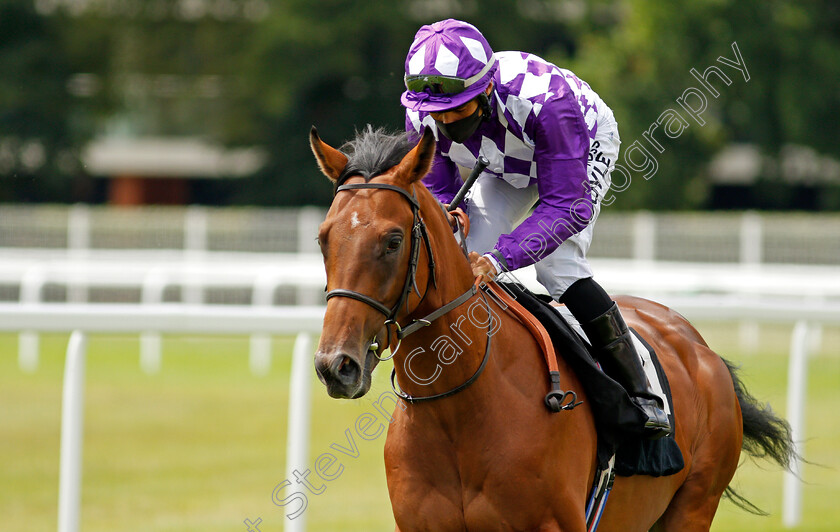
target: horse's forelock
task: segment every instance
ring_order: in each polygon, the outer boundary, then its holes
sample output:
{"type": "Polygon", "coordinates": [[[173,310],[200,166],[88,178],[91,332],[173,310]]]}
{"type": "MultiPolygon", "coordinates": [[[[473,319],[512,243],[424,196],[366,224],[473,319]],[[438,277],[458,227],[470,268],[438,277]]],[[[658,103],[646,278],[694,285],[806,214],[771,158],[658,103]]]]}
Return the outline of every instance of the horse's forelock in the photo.
{"type": "Polygon", "coordinates": [[[344,144],[339,150],[349,157],[347,164],[336,182],[336,186],[339,186],[351,176],[361,176],[367,181],[387,171],[400,163],[410,150],[414,147],[416,139],[411,139],[407,133],[391,133],[383,128],[374,128],[369,124],[364,130],[357,131],[354,139],[344,144]]]}

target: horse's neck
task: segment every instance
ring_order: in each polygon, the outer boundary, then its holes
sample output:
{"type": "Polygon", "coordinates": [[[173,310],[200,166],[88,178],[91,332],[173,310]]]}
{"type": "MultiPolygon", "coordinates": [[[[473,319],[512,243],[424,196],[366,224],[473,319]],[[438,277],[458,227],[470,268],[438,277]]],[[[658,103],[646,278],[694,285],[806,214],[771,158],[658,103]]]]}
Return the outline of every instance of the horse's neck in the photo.
{"type": "Polygon", "coordinates": [[[455,447],[475,445],[476,440],[496,441],[505,431],[499,426],[511,418],[530,419],[543,408],[543,396],[547,391],[548,373],[536,342],[518,321],[506,313],[490,295],[478,296],[407,338],[394,362],[400,387],[411,395],[420,397],[443,393],[454,390],[470,380],[481,365],[488,342],[490,346],[489,358],[483,372],[467,387],[453,396],[423,404],[408,405],[404,408],[406,417],[400,416],[408,425],[412,434],[441,435],[455,447]],[[492,314],[488,315],[487,304],[492,314]]]}
{"type": "MultiPolygon", "coordinates": [[[[447,386],[460,378],[466,367],[476,369],[471,360],[475,355],[474,346],[479,343],[483,349],[486,331],[475,326],[469,318],[469,309],[479,300],[474,297],[469,301],[445,314],[404,339],[395,359],[395,363],[399,384],[411,395],[424,396],[445,391],[447,386]],[[432,380],[431,375],[440,374],[432,380]],[[456,361],[451,360],[457,354],[456,361]]],[[[419,190],[418,198],[421,204],[421,214],[426,225],[435,265],[435,279],[419,280],[419,286],[426,285],[426,290],[408,319],[421,319],[453,301],[470,289],[474,280],[469,263],[441,212],[440,206],[427,190],[419,190]]],[[[427,257],[421,256],[420,265],[428,263],[427,257]]],[[[420,253],[426,254],[425,246],[420,253]]]]}
{"type": "MultiPolygon", "coordinates": [[[[482,361],[488,341],[492,338],[492,349],[500,353],[507,336],[495,334],[503,324],[508,331],[521,329],[521,325],[498,308],[492,297],[479,291],[475,296],[406,338],[395,359],[395,364],[399,385],[408,393],[415,396],[427,396],[452,390],[465,382],[476,372],[482,361]]],[[[428,283],[429,291],[412,314],[413,319],[421,318],[453,301],[470,289],[474,281],[471,268],[445,219],[438,215],[439,207],[430,195],[421,194],[421,202],[429,230],[436,267],[436,283],[428,283]]],[[[485,371],[478,380],[492,379],[489,372],[485,371]]]]}
{"type": "Polygon", "coordinates": [[[418,192],[421,205],[421,215],[426,223],[436,269],[436,280],[432,283],[427,283],[429,291],[412,314],[417,315],[424,312],[428,313],[453,300],[468,290],[474,281],[470,265],[464,254],[462,249],[455,239],[447,222],[441,215],[440,205],[427,190],[423,189],[418,192]]]}

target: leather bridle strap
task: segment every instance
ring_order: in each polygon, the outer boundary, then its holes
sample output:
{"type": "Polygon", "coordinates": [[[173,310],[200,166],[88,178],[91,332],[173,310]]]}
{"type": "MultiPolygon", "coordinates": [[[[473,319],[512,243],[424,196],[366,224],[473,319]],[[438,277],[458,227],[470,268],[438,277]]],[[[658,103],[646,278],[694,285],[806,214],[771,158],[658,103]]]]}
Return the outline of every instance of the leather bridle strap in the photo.
{"type": "Polygon", "coordinates": [[[435,320],[465,303],[475,295],[477,291],[477,285],[473,284],[471,288],[455,299],[422,318],[415,320],[410,324],[399,331],[397,335],[399,339],[402,339],[423,327],[428,326],[435,320]]]}
{"type": "Polygon", "coordinates": [[[340,288],[329,291],[326,295],[327,300],[333,297],[348,297],[365,303],[382,313],[386,316],[386,323],[391,322],[395,323],[396,317],[402,304],[407,301],[412,288],[419,293],[416,286],[416,271],[419,258],[420,240],[424,240],[429,260],[429,278],[427,285],[435,279],[435,266],[430,244],[423,220],[419,216],[419,203],[415,196],[404,189],[394,185],[382,183],[354,183],[342,185],[336,188],[336,193],[346,190],[373,189],[391,190],[400,194],[412,205],[413,219],[411,233],[411,247],[407,275],[400,296],[394,307],[390,309],[380,302],[366,295],[347,289],[340,288]]]}
{"type": "Polygon", "coordinates": [[[361,293],[346,289],[333,289],[326,296],[326,301],[333,297],[345,297],[358,300],[367,304],[383,313],[388,318],[391,314],[392,310],[376,300],[361,293]]]}
{"type": "Polygon", "coordinates": [[[336,189],[336,193],[345,190],[370,189],[378,189],[391,190],[402,194],[412,205],[414,209],[419,209],[420,207],[419,203],[415,197],[403,188],[397,186],[384,183],[355,183],[353,184],[345,184],[340,186],[336,189]]]}
{"type": "MultiPolygon", "coordinates": [[[[401,399],[411,404],[441,399],[454,395],[464,390],[476,381],[484,370],[489,359],[492,335],[491,333],[492,319],[487,326],[486,346],[483,358],[479,366],[472,376],[464,382],[456,387],[448,391],[428,396],[412,396],[398,389],[396,382],[396,368],[394,367],[391,374],[391,383],[394,393],[401,399]]],[[[489,315],[492,315],[486,296],[483,291],[481,294],[487,308],[489,315]]],[[[477,286],[473,285],[474,289],[477,286]]]]}

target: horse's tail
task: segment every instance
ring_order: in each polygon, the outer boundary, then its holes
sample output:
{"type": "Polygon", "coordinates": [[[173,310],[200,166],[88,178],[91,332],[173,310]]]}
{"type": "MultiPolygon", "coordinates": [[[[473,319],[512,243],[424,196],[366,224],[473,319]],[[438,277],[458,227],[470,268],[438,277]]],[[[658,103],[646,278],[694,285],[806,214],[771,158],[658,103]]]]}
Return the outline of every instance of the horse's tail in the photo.
{"type": "MultiPolygon", "coordinates": [[[[737,372],[737,368],[727,360],[723,359],[728,369],[732,379],[736,395],[741,408],[743,423],[743,442],[742,447],[752,458],[769,458],[790,472],[793,461],[801,459],[796,452],[792,438],[791,428],[788,422],[774,413],[768,404],[762,404],[747,391],[737,372]]],[[[729,486],[725,490],[724,495],[741,508],[749,512],[760,515],[768,515],[729,486]]]]}

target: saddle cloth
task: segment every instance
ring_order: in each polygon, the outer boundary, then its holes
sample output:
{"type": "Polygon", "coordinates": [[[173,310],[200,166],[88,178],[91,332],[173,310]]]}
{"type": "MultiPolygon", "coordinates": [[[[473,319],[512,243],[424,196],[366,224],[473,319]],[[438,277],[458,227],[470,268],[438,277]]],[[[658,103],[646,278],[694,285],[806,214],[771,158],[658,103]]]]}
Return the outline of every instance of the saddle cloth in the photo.
{"type": "MultiPolygon", "coordinates": [[[[579,325],[565,307],[555,307],[516,283],[499,283],[523,307],[536,317],[546,329],[557,352],[563,357],[581,381],[594,416],[598,435],[598,464],[604,468],[612,456],[616,455],[615,467],[617,475],[626,476],[641,474],[655,476],[663,476],[678,473],[684,466],[684,460],[673,435],[656,440],[647,440],[642,437],[644,418],[621,385],[604,373],[593,357],[586,337],[579,325]]],[[[662,395],[664,404],[673,428],[674,421],[670,388],[654,350],[633,330],[634,342],[644,361],[644,367],[655,392],[662,395]]]]}

